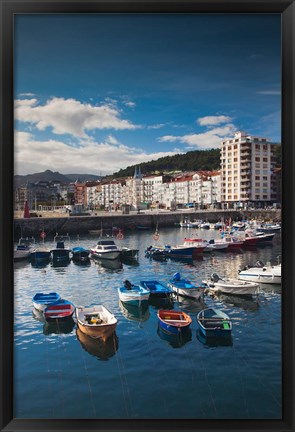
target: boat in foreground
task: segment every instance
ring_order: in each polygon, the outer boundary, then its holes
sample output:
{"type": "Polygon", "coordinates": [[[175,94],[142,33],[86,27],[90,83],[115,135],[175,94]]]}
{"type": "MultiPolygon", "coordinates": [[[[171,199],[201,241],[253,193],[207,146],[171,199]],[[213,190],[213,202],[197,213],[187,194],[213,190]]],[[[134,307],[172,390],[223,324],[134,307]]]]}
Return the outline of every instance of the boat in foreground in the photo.
{"type": "Polygon", "coordinates": [[[172,279],[167,283],[167,286],[178,295],[193,298],[198,300],[202,299],[204,295],[204,291],[207,286],[203,282],[200,278],[197,283],[194,283],[185,278],[181,278],[180,274],[178,272],[174,274],[172,279]]]}
{"type": "Polygon", "coordinates": [[[211,308],[207,308],[200,311],[197,316],[197,322],[199,326],[201,333],[206,337],[227,337],[231,336],[232,327],[232,323],[228,315],[222,311],[218,309],[211,308]]]}
{"type": "Polygon", "coordinates": [[[145,281],[140,281],[140,286],[150,291],[150,295],[151,297],[164,298],[171,297],[172,293],[173,293],[172,290],[162,283],[156,280],[143,280],[145,281]]]}
{"type": "Polygon", "coordinates": [[[244,281],[237,279],[225,279],[218,276],[220,275],[213,273],[208,280],[202,281],[207,284],[209,291],[218,293],[221,292],[229,294],[244,295],[254,295],[258,293],[259,288],[259,284],[254,282],[244,281]]]}
{"type": "Polygon", "coordinates": [[[75,310],[75,306],[70,302],[62,299],[58,301],[51,304],[44,310],[44,314],[46,321],[50,322],[51,321],[63,321],[73,317],[72,316],[75,310]]]}
{"type": "Polygon", "coordinates": [[[62,298],[61,297],[57,292],[52,292],[48,293],[36,293],[32,299],[34,308],[38,310],[39,311],[44,311],[49,305],[58,301],[62,298]]]}
{"type": "Polygon", "coordinates": [[[189,327],[192,321],[191,317],[183,311],[174,310],[160,309],[157,313],[160,328],[164,331],[171,334],[178,334],[186,331],[189,327]]]}
{"type": "Polygon", "coordinates": [[[118,292],[121,302],[139,306],[145,304],[143,303],[148,303],[150,292],[149,290],[141,286],[137,285],[131,284],[131,282],[127,280],[124,281],[124,286],[118,288],[118,292]]]}
{"type": "Polygon", "coordinates": [[[268,262],[265,266],[262,262],[258,261],[255,266],[247,266],[243,269],[239,271],[238,278],[242,280],[254,282],[261,284],[281,284],[281,264],[276,265],[272,265],[268,262]]]}
{"type": "Polygon", "coordinates": [[[114,333],[117,324],[117,320],[113,314],[103,305],[94,305],[87,307],[76,307],[75,313],[76,315],[78,328],[79,328],[81,332],[92,338],[99,338],[105,341],[114,333]]]}

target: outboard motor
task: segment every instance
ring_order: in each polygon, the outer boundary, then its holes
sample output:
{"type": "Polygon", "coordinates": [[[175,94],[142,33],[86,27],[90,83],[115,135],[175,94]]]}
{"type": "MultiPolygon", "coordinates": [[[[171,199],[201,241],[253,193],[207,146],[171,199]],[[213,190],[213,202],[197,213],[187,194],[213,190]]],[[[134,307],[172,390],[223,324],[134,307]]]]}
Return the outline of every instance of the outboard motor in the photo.
{"type": "Polygon", "coordinates": [[[221,279],[218,275],[219,274],[213,273],[210,278],[211,278],[211,281],[216,283],[217,282],[221,279]]]}
{"type": "Polygon", "coordinates": [[[173,275],[173,280],[175,281],[179,281],[180,279],[180,274],[181,273],[177,272],[173,275]]]}
{"type": "Polygon", "coordinates": [[[132,288],[132,285],[130,281],[129,280],[125,280],[124,283],[124,287],[129,290],[133,289],[132,288]]]}
{"type": "Polygon", "coordinates": [[[263,268],[264,267],[264,263],[263,262],[258,260],[256,263],[256,267],[263,268]]]}

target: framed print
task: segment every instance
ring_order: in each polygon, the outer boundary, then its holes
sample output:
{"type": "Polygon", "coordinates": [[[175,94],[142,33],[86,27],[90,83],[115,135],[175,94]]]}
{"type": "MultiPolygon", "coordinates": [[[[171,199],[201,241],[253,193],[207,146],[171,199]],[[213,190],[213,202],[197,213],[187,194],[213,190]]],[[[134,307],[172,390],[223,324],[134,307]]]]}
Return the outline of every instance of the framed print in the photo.
{"type": "Polygon", "coordinates": [[[294,1],[145,1],[1,1],[1,312],[1,431],[66,430],[195,430],[294,431],[294,222],[294,1]]]}

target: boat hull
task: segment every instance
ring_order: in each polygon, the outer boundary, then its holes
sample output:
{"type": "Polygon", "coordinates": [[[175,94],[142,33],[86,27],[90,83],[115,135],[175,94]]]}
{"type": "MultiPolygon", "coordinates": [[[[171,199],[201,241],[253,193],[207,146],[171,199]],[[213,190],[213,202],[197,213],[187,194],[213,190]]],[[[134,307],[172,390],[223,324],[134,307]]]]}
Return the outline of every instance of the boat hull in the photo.
{"type": "Polygon", "coordinates": [[[238,283],[238,281],[225,283],[226,282],[218,282],[212,283],[209,281],[207,283],[208,285],[208,289],[213,292],[237,295],[254,295],[258,293],[259,285],[260,284],[251,283],[247,283],[250,281],[246,281],[238,283]]]}
{"type": "Polygon", "coordinates": [[[50,322],[55,321],[64,321],[70,318],[72,318],[72,316],[75,310],[75,306],[70,302],[66,301],[61,301],[49,305],[44,311],[44,314],[46,321],[50,322]]]}
{"type": "Polygon", "coordinates": [[[101,326],[98,327],[100,328],[93,328],[95,327],[88,326],[78,321],[77,324],[80,331],[86,335],[90,337],[95,339],[99,338],[105,341],[115,332],[117,323],[116,323],[109,325],[108,324],[101,326]]]}
{"type": "Polygon", "coordinates": [[[146,289],[136,285],[129,289],[122,287],[118,289],[119,297],[120,301],[127,304],[135,306],[143,306],[148,305],[148,303],[150,295],[150,291],[146,289]]]}
{"type": "Polygon", "coordinates": [[[170,289],[178,295],[191,298],[198,300],[201,300],[204,296],[204,287],[194,287],[192,284],[190,287],[188,283],[187,286],[180,286],[170,281],[167,285],[170,289]]]}
{"type": "Polygon", "coordinates": [[[91,255],[93,258],[110,260],[114,260],[119,258],[121,253],[120,251],[101,252],[96,252],[98,251],[91,250],[91,255]]]}
{"type": "Polygon", "coordinates": [[[190,317],[186,313],[178,311],[172,310],[171,311],[167,310],[159,310],[157,314],[158,316],[158,320],[159,326],[164,332],[172,335],[176,335],[183,334],[187,332],[192,321],[190,317]]]}
{"type": "Polygon", "coordinates": [[[61,299],[60,295],[56,293],[52,292],[52,293],[45,294],[41,293],[37,293],[33,298],[33,305],[36,310],[43,312],[49,305],[58,301],[61,299]]]}
{"type": "Polygon", "coordinates": [[[242,280],[248,281],[255,282],[259,284],[281,284],[281,275],[278,275],[274,273],[264,272],[253,272],[255,271],[250,272],[246,271],[243,271],[239,273],[238,278],[242,280]]]}
{"type": "Polygon", "coordinates": [[[115,332],[117,324],[117,320],[114,315],[109,312],[103,305],[97,305],[99,306],[87,307],[83,308],[79,307],[76,308],[76,312],[77,324],[80,331],[89,337],[96,339],[101,339],[105,341],[115,332]]]}
{"type": "Polygon", "coordinates": [[[221,337],[227,338],[231,337],[232,324],[228,316],[220,311],[216,311],[215,309],[209,309],[211,308],[200,311],[197,316],[197,321],[201,334],[207,338],[213,337],[216,338],[223,338],[221,337]]]}

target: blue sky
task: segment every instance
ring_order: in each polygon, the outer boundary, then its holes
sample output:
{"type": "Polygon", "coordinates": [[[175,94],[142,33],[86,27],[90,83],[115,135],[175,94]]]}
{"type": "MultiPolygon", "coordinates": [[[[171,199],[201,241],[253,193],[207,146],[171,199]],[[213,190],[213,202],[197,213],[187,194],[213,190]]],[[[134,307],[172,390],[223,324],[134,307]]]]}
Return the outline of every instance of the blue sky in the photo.
{"type": "Polygon", "coordinates": [[[18,15],[15,19],[14,79],[15,87],[15,174],[29,174],[49,169],[63,173],[79,173],[108,174],[131,165],[186,151],[219,148],[221,140],[232,136],[235,131],[244,130],[251,134],[266,137],[275,142],[281,142],[281,14],[158,14],[111,14],[63,15],[45,14],[41,15],[18,15]]]}

